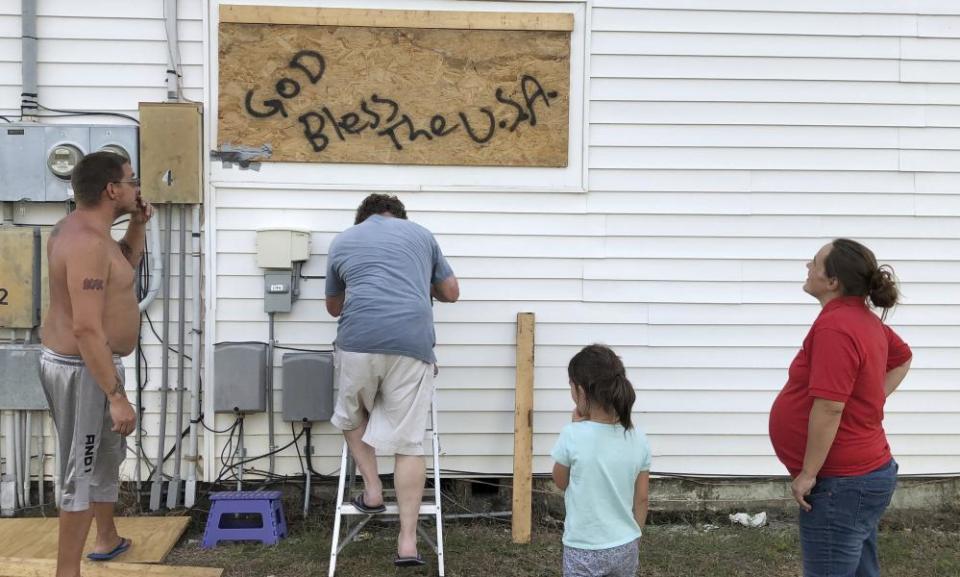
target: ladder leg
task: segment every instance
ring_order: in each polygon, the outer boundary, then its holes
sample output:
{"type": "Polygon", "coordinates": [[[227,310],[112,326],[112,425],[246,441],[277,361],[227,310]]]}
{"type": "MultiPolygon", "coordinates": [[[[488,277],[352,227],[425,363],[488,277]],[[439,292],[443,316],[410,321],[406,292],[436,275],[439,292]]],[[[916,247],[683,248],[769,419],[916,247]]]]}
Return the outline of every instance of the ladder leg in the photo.
{"type": "Polygon", "coordinates": [[[338,551],[339,553],[338,545],[342,512],[342,508],[347,470],[347,462],[348,448],[345,440],[342,452],[337,494],[336,501],[336,507],[334,524],[329,565],[328,577],[334,577],[335,573],[338,551]]]}
{"type": "Polygon", "coordinates": [[[440,481],[440,461],[439,456],[440,452],[437,416],[436,399],[436,391],[434,390],[431,407],[432,413],[432,437],[433,459],[434,492],[436,525],[436,545],[438,564],[438,573],[439,577],[444,577],[444,551],[443,536],[442,513],[442,497],[440,481]]]}

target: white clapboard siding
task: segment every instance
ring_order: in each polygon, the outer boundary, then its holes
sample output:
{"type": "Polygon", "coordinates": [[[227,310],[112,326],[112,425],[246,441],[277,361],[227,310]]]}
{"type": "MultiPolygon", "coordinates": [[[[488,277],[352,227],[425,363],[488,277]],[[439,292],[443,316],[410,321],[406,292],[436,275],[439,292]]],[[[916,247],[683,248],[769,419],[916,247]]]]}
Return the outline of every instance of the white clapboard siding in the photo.
{"type": "MultiPolygon", "coordinates": [[[[511,473],[516,313],[537,314],[533,470],[549,473],[551,445],[570,415],[566,362],[584,344],[603,341],[617,349],[638,392],[634,419],[651,436],[655,471],[739,476],[784,474],[766,437],[768,410],[819,306],[801,290],[808,260],[822,244],[839,235],[861,239],[898,272],[904,291],[904,303],[887,319],[914,349],[913,370],[887,406],[886,428],[903,473],[960,472],[960,239],[960,7],[950,0],[596,0],[578,16],[575,33],[589,54],[571,72],[585,82],[583,131],[586,192],[570,192],[569,178],[547,174],[536,186],[507,170],[462,192],[431,187],[420,175],[437,175],[438,181],[469,173],[470,168],[436,167],[415,173],[400,167],[391,180],[369,188],[326,183],[322,165],[265,164],[259,172],[215,167],[209,179],[206,224],[215,254],[205,255],[216,276],[205,279],[207,342],[267,339],[262,272],[255,260],[257,228],[291,226],[311,230],[311,254],[303,274],[323,276],[330,240],[351,223],[358,202],[371,191],[399,190],[412,218],[431,229],[461,280],[462,302],[435,305],[444,470],[507,474],[511,473]]],[[[138,102],[164,99],[166,52],[161,3],[49,0],[39,3],[40,101],[48,107],[136,113],[138,102]]],[[[186,97],[216,96],[216,25],[204,34],[204,3],[181,1],[178,31],[186,97]]],[[[275,334],[281,346],[327,350],[337,330],[324,305],[324,280],[303,280],[293,312],[276,316],[275,334]]],[[[18,115],[20,94],[20,2],[0,0],[0,115],[18,115]]],[[[154,459],[160,415],[161,359],[170,354],[169,383],[176,382],[175,354],[164,351],[145,322],[144,450],[154,459]]],[[[316,423],[313,434],[315,469],[331,473],[337,468],[342,436],[327,423],[316,423]]],[[[246,417],[244,441],[249,456],[268,451],[266,415],[246,417]]],[[[202,455],[208,480],[216,478],[229,434],[218,434],[202,455]]],[[[277,472],[300,474],[296,450],[292,446],[277,454],[277,472]]],[[[551,3],[504,2],[481,5],[494,10],[551,9],[551,3]]],[[[463,9],[457,2],[403,0],[395,7],[463,9]]],[[[282,348],[274,354],[275,405],[282,405],[282,348]]],[[[211,138],[216,139],[217,102],[211,101],[204,115],[211,138]]],[[[206,424],[223,430],[233,422],[233,415],[206,415],[206,424]]],[[[277,446],[291,442],[291,428],[277,416],[277,446]]],[[[161,331],[161,302],[148,310],[156,331],[161,331]]],[[[131,356],[126,374],[131,397],[136,383],[131,356]]],[[[204,367],[205,391],[212,392],[213,367],[204,367]]],[[[178,434],[168,413],[166,447],[178,434]]],[[[178,266],[174,257],[172,291],[176,295],[178,266]]]]}
{"type": "MultiPolygon", "coordinates": [[[[163,101],[166,95],[165,84],[167,52],[162,3],[132,3],[103,0],[81,3],[56,0],[37,3],[38,68],[39,102],[49,108],[136,113],[139,101],[163,101]]],[[[20,1],[4,0],[0,4],[0,115],[19,116],[20,94],[20,1]]],[[[203,61],[203,2],[180,1],[178,9],[179,49],[183,75],[182,86],[186,97],[199,99],[204,82],[203,61]]],[[[71,117],[70,122],[105,122],[107,117],[71,117]]]]}

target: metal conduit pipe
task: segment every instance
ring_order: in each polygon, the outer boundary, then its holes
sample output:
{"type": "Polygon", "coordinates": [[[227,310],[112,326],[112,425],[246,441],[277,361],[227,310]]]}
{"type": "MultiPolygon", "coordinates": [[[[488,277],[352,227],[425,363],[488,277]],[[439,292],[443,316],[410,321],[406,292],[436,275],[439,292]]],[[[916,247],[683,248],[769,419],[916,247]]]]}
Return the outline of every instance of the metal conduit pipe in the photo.
{"type": "Polygon", "coordinates": [[[24,501],[23,489],[21,481],[23,473],[22,428],[22,411],[15,411],[13,414],[14,438],[14,453],[7,458],[12,459],[14,463],[14,475],[15,487],[17,498],[17,508],[23,507],[24,501]]]}
{"type": "Polygon", "coordinates": [[[158,214],[148,221],[148,228],[151,259],[151,263],[150,280],[147,292],[143,300],[139,304],[139,312],[144,312],[149,305],[153,302],[160,290],[163,271],[163,265],[161,249],[159,216],[158,214]]]}
{"type": "Polygon", "coordinates": [[[156,511],[161,508],[161,497],[164,479],[163,474],[163,469],[166,435],[166,422],[168,410],[167,406],[169,383],[169,357],[170,299],[170,269],[172,226],[172,205],[168,203],[164,208],[164,221],[166,225],[164,237],[164,257],[167,261],[163,271],[163,313],[161,346],[162,350],[161,362],[160,415],[156,464],[152,481],[150,499],[150,511],[156,511]]]}
{"type": "Polygon", "coordinates": [[[14,435],[14,411],[2,411],[2,421],[4,440],[4,450],[5,468],[3,476],[2,507],[2,512],[3,516],[12,516],[16,508],[16,503],[15,490],[10,484],[15,478],[15,460],[14,456],[15,452],[14,435]]]}
{"type": "Polygon", "coordinates": [[[25,413],[24,439],[24,455],[23,480],[24,506],[31,506],[30,488],[31,474],[32,422],[32,411],[26,410],[25,413]]]}
{"type": "Polygon", "coordinates": [[[268,470],[271,475],[275,472],[275,456],[274,451],[276,450],[275,437],[274,408],[274,365],[275,343],[275,313],[271,312],[268,315],[269,321],[268,358],[267,363],[266,386],[266,408],[268,420],[268,450],[269,454],[268,461],[268,470]]]}
{"type": "MultiPolygon", "coordinates": [[[[175,431],[181,432],[183,428],[183,400],[185,384],[185,328],[186,256],[186,206],[179,204],[178,209],[179,236],[178,303],[178,314],[177,325],[178,333],[176,398],[175,421],[175,431]]],[[[167,505],[169,509],[179,508],[180,500],[182,441],[184,435],[178,434],[175,439],[173,479],[168,483],[167,505]]]]}
{"type": "Polygon", "coordinates": [[[38,97],[38,88],[37,71],[38,65],[37,46],[38,42],[36,29],[37,19],[36,0],[22,0],[21,5],[22,53],[21,66],[22,75],[21,116],[23,121],[36,121],[36,117],[38,97]]]}
{"type": "Polygon", "coordinates": [[[197,468],[199,464],[198,451],[198,428],[201,405],[201,389],[200,385],[201,363],[201,313],[202,309],[201,286],[201,250],[200,245],[201,239],[200,206],[195,204],[192,208],[192,304],[193,308],[191,350],[191,397],[189,447],[186,459],[188,465],[187,469],[184,502],[185,507],[190,508],[194,505],[196,496],[197,468]]]}
{"type": "Polygon", "coordinates": [[[37,481],[38,489],[38,505],[43,507],[45,503],[44,496],[45,462],[45,441],[44,420],[42,414],[38,420],[39,427],[38,436],[38,452],[37,456],[38,462],[38,476],[37,481]]]}

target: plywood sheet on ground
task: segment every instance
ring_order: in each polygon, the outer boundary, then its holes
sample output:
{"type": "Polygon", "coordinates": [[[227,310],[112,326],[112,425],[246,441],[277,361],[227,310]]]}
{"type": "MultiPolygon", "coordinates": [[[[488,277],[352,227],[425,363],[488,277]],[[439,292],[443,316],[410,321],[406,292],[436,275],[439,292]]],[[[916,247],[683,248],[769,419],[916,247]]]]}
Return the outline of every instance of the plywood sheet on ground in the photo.
{"type": "Polygon", "coordinates": [[[271,149],[260,161],[442,165],[474,165],[562,167],[567,165],[570,74],[570,32],[553,30],[475,30],[431,28],[427,20],[422,28],[301,25],[220,22],[218,139],[220,148],[271,149]]]}
{"type": "MultiPolygon", "coordinates": [[[[173,548],[189,524],[190,518],[185,516],[173,517],[117,517],[116,522],[118,531],[122,536],[132,539],[133,543],[130,549],[116,560],[126,563],[160,563],[173,548]]],[[[55,559],[58,545],[58,520],[54,518],[20,518],[0,520],[0,557],[26,558],[31,559],[55,559]]],[[[84,551],[88,552],[92,550],[95,537],[95,527],[92,526],[84,551]]]]}
{"type": "MultiPolygon", "coordinates": [[[[85,561],[82,566],[81,573],[85,577],[123,577],[136,576],[159,577],[218,577],[222,575],[223,569],[202,567],[149,565],[116,562],[98,563],[85,561]]],[[[0,557],[0,577],[54,577],[56,568],[56,560],[48,559],[29,559],[0,557]]]]}

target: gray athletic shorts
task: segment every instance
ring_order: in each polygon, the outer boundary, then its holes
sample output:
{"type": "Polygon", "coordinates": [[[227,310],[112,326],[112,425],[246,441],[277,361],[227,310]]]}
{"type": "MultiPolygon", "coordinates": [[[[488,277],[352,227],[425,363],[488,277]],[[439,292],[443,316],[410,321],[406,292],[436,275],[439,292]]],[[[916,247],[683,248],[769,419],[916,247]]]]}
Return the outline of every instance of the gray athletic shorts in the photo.
{"type": "MultiPolygon", "coordinates": [[[[44,347],[40,359],[40,379],[56,426],[60,456],[61,500],[58,505],[61,510],[73,512],[87,510],[92,502],[117,502],[119,490],[119,468],[125,458],[126,438],[111,430],[113,424],[108,407],[108,400],[80,357],[62,355],[44,347]]],[[[123,365],[118,355],[113,358],[120,384],[124,382],[123,365]]]]}
{"type": "Polygon", "coordinates": [[[564,546],[563,555],[563,577],[635,577],[639,566],[638,558],[639,544],[639,539],[623,545],[606,549],[594,550],[582,549],[564,546]]]}

